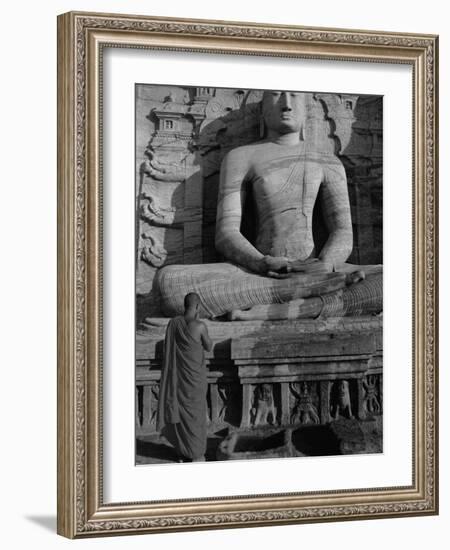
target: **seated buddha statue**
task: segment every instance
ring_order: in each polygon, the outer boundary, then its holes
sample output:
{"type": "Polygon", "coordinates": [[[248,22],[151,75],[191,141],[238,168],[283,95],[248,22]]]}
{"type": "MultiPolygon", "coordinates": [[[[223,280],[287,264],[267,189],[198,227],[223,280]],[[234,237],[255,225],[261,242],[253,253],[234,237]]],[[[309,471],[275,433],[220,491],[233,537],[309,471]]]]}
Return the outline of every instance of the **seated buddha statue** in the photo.
{"type": "Polygon", "coordinates": [[[203,317],[214,318],[227,315],[229,319],[282,319],[377,314],[382,310],[382,265],[361,266],[347,263],[353,247],[353,236],[346,176],[342,162],[334,155],[326,155],[308,151],[303,137],[306,114],[305,93],[266,91],[263,96],[261,110],[266,134],[260,141],[233,149],[224,158],[221,165],[217,212],[215,245],[226,261],[212,264],[172,265],[161,268],[156,277],[156,287],[160,294],[162,310],[167,317],[182,314],[184,296],[191,291],[199,295],[203,317]],[[312,228],[313,210],[318,197],[329,236],[321,250],[316,250],[312,228]],[[251,243],[241,231],[244,201],[250,192],[254,202],[255,241],[251,243]]]}

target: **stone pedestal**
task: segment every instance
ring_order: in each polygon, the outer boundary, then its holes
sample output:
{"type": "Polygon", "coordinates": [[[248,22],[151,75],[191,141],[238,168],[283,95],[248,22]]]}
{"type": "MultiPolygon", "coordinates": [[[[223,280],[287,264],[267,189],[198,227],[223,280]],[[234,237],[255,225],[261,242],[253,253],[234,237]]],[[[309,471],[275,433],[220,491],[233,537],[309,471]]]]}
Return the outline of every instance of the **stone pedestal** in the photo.
{"type": "Polygon", "coordinates": [[[354,338],[351,334],[330,335],[315,335],[311,334],[306,337],[282,336],[273,341],[262,341],[258,338],[244,338],[233,341],[231,348],[231,357],[236,368],[243,393],[241,427],[245,428],[268,423],[271,407],[276,413],[273,424],[285,425],[290,424],[325,424],[331,420],[331,413],[335,417],[341,415],[352,417],[363,418],[366,414],[364,398],[359,396],[360,388],[364,389],[362,381],[369,371],[369,363],[377,353],[375,336],[371,334],[361,334],[354,338]]]}
{"type": "MultiPolygon", "coordinates": [[[[353,419],[357,422],[371,421],[382,416],[382,317],[359,317],[313,321],[285,321],[207,322],[210,335],[214,343],[213,349],[206,357],[208,376],[208,424],[211,435],[227,427],[233,430],[272,430],[278,427],[298,428],[310,425],[324,426],[331,422],[353,419]]],[[[136,349],[136,436],[156,434],[156,415],[164,336],[169,319],[152,319],[138,335],[136,349]]]]}

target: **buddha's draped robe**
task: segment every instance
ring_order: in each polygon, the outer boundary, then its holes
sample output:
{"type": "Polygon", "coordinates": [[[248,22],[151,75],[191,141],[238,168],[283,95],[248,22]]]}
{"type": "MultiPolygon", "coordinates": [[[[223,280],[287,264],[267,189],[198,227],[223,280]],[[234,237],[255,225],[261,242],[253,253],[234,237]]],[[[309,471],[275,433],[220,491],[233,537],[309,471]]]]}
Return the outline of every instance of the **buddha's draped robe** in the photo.
{"type": "Polygon", "coordinates": [[[233,311],[274,304],[284,304],[313,297],[324,298],[323,316],[338,316],[377,313],[382,310],[382,266],[360,266],[341,261],[350,255],[352,243],[350,207],[344,169],[337,157],[309,154],[303,144],[285,148],[268,142],[236,149],[228,154],[238,155],[236,163],[229,161],[222,165],[217,214],[216,241],[220,251],[229,262],[189,265],[167,265],[157,271],[153,288],[159,293],[162,313],[170,318],[184,311],[184,296],[192,291],[200,297],[202,317],[215,318],[233,311]],[[276,279],[253,272],[251,265],[253,260],[265,255],[285,257],[291,261],[313,259],[316,255],[312,229],[313,211],[321,185],[323,189],[322,211],[328,220],[332,220],[336,230],[330,237],[322,250],[328,249],[328,262],[333,264],[334,272],[322,274],[293,273],[286,279],[276,279]],[[251,244],[240,231],[242,178],[237,167],[244,163],[242,157],[251,155],[251,181],[256,212],[255,221],[258,227],[255,245],[251,244]],[[368,279],[356,289],[346,289],[346,274],[362,270],[368,279]]]}
{"type": "Polygon", "coordinates": [[[237,266],[225,263],[216,264],[180,265],[171,265],[161,268],[157,275],[157,287],[160,292],[163,313],[167,316],[172,317],[181,313],[184,307],[184,296],[190,292],[195,292],[200,297],[202,317],[214,318],[235,309],[243,309],[266,304],[284,304],[301,298],[320,297],[325,298],[326,310],[324,314],[328,316],[362,315],[376,313],[382,310],[382,266],[361,266],[350,264],[341,264],[338,272],[310,275],[297,272],[287,279],[276,279],[251,273],[237,266]],[[362,269],[368,279],[349,288],[345,288],[345,275],[362,269]],[[336,306],[342,302],[341,307],[336,306]]]}
{"type": "Polygon", "coordinates": [[[203,457],[206,451],[206,422],[207,414],[206,403],[207,377],[202,344],[194,339],[190,333],[188,324],[183,316],[172,318],[167,327],[165,341],[164,358],[161,376],[157,428],[169,441],[175,448],[179,454],[186,458],[195,459],[203,457]]]}

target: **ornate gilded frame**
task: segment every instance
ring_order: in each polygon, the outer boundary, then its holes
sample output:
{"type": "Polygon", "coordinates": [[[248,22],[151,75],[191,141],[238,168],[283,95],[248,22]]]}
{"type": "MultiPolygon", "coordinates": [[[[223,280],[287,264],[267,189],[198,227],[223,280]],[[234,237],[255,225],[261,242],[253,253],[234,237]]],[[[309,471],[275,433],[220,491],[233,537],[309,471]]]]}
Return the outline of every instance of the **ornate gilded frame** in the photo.
{"type": "Polygon", "coordinates": [[[70,12],[58,17],[58,533],[71,538],[91,536],[251,526],[434,514],[438,513],[437,288],[437,198],[438,37],[431,35],[404,34],[245,23],[70,12]],[[413,69],[414,164],[413,168],[414,300],[413,392],[414,396],[413,481],[412,486],[308,493],[206,499],[185,501],[104,504],[102,500],[102,332],[101,139],[99,89],[101,82],[101,55],[104,44],[122,47],[315,58],[410,64],[413,69]]]}

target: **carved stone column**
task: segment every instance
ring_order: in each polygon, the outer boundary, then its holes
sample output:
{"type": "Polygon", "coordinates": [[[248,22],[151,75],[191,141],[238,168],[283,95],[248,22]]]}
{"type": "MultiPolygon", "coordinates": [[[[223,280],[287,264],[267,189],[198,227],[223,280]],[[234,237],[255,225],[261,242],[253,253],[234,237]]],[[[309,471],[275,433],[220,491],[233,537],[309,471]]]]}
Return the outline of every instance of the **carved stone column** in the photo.
{"type": "Polygon", "coordinates": [[[248,384],[243,384],[242,411],[242,415],[240,427],[245,428],[250,427],[251,423],[251,418],[250,418],[252,403],[252,385],[248,384]]]}
{"type": "Polygon", "coordinates": [[[319,385],[320,399],[320,418],[321,424],[327,424],[330,420],[330,394],[331,382],[328,380],[322,380],[319,385]]]}

